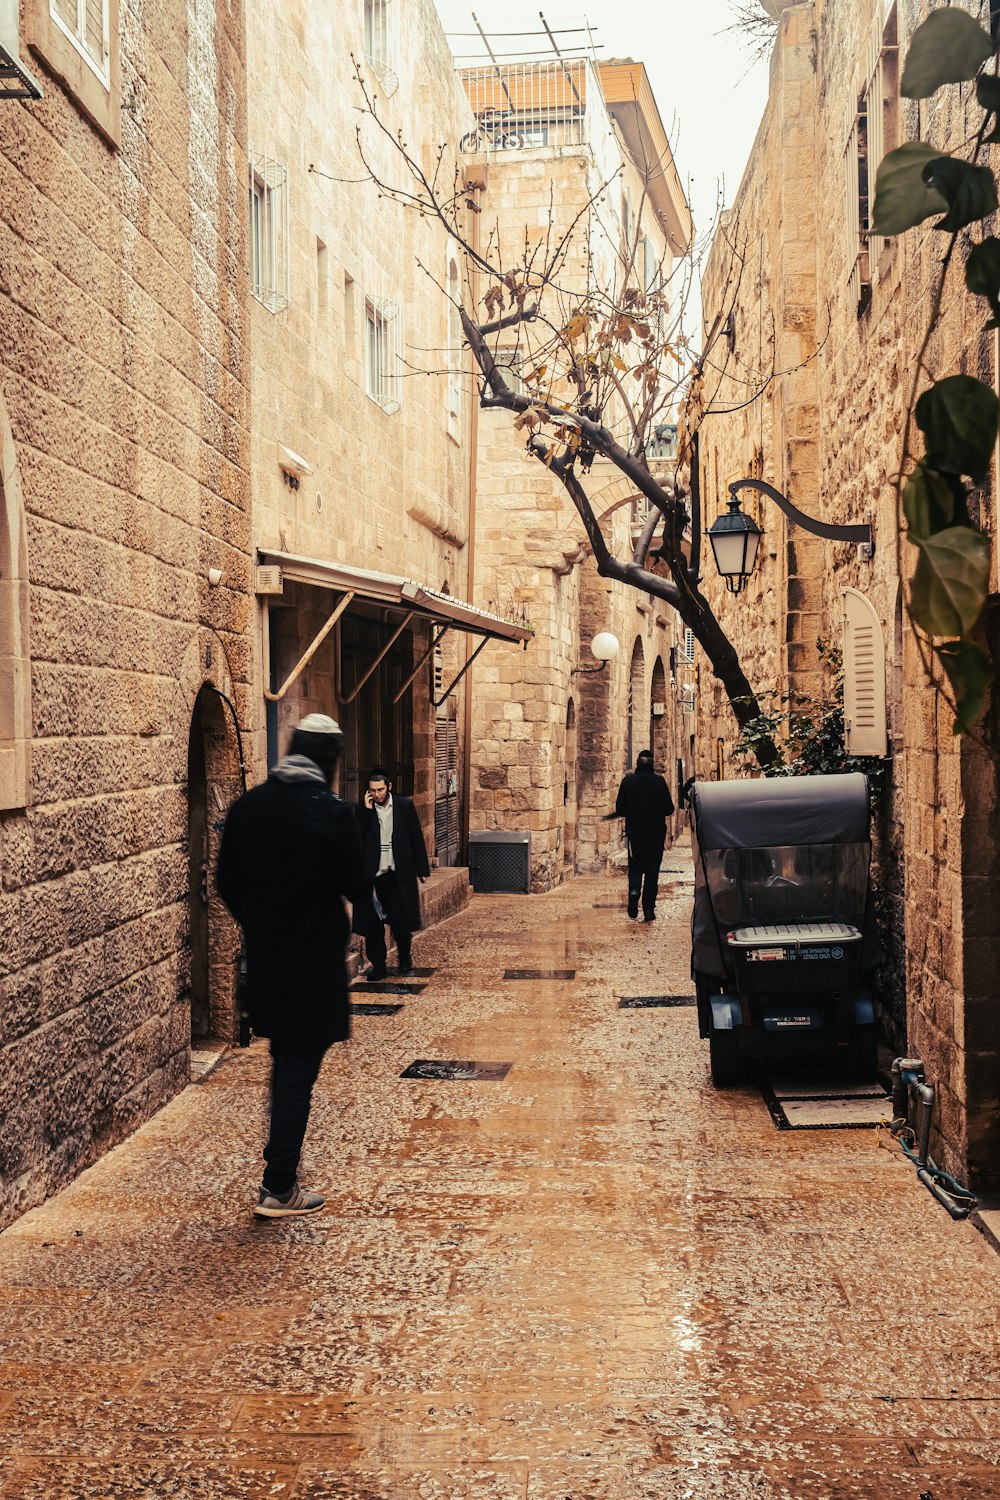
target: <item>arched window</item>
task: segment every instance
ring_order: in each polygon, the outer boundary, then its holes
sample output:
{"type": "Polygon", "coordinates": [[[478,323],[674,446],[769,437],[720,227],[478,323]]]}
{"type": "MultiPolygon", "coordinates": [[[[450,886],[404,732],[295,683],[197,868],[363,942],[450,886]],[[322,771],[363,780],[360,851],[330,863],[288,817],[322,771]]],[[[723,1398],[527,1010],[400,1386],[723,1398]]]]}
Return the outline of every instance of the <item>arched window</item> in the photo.
{"type": "Polygon", "coordinates": [[[0,403],[0,809],[7,810],[27,807],[29,794],[31,715],[30,704],[30,660],[28,638],[28,580],[26,530],[13,439],[5,411],[0,403]]]}

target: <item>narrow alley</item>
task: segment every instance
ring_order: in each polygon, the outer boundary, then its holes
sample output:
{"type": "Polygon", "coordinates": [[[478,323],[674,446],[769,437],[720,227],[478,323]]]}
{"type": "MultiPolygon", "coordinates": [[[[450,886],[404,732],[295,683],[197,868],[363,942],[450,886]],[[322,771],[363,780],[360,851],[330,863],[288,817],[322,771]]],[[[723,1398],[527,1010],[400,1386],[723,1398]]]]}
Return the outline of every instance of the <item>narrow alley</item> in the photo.
{"type": "Polygon", "coordinates": [[[357,1014],[352,1044],[329,1058],[318,1088],[301,1179],[329,1194],[328,1210],[311,1220],[260,1223],[251,1218],[263,1125],[266,1044],[231,1051],[120,1148],[0,1236],[0,1495],[5,1500],[117,1500],[198,1496],[205,1500],[690,1500],[793,1497],[940,1500],[1000,1493],[999,1258],[971,1224],[954,1223],[869,1129],[778,1131],[758,1091],[715,1092],[691,1006],[620,1007],[622,997],[689,995],[690,855],[678,847],[666,856],[657,924],[628,924],[621,876],[578,878],[543,896],[477,896],[467,911],[417,939],[414,982],[352,998],[393,1012],[357,1014]],[[419,1060],[494,1064],[483,1078],[401,1077],[419,1060]]]}

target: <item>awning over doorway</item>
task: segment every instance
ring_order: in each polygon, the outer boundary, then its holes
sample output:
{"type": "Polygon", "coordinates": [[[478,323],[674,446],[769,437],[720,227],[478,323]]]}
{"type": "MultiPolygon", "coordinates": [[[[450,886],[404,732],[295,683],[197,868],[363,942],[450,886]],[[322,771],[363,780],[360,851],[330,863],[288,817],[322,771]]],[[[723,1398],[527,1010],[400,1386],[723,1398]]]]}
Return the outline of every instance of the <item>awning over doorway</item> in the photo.
{"type": "Polygon", "coordinates": [[[392,645],[413,618],[423,619],[435,626],[428,647],[393,700],[398,702],[449,629],[456,629],[483,638],[447,689],[432,702],[439,707],[472,665],[481,650],[491,639],[524,644],[533,636],[528,627],[411,580],[392,575],[260,548],[257,593],[272,596],[280,594],[285,580],[332,590],[341,596],[328,620],[280,688],[275,692],[265,689],[264,697],[273,702],[280,701],[313,656],[339,618],[355,599],[377,605],[403,616],[399,628],[343,702],[351,702],[381,664],[392,645]]]}
{"type": "Polygon", "coordinates": [[[522,643],[530,639],[533,633],[528,627],[414,581],[392,575],[260,548],[259,556],[263,565],[280,568],[281,578],[352,594],[357,598],[381,604],[385,608],[405,612],[491,639],[522,643]]]}

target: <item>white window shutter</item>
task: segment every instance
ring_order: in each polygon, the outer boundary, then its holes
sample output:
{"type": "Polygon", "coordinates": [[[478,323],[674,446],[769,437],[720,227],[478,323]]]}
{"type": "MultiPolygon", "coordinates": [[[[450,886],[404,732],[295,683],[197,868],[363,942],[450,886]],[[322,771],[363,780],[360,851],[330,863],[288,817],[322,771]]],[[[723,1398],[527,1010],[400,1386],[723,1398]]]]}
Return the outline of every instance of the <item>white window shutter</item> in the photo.
{"type": "Polygon", "coordinates": [[[844,589],[844,644],[843,648],[845,743],[847,752],[852,755],[885,757],[887,751],[886,688],[886,663],[883,633],[879,619],[870,601],[860,591],[844,589]]]}

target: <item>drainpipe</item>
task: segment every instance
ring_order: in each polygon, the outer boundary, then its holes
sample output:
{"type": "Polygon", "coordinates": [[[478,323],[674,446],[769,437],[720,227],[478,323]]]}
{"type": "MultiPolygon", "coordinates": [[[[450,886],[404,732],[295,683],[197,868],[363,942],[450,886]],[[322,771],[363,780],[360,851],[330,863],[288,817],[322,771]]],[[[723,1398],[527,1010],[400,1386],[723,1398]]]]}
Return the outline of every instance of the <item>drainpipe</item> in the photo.
{"type": "Polygon", "coordinates": [[[917,1167],[917,1178],[949,1213],[953,1220],[965,1219],[976,1205],[975,1197],[941,1170],[929,1155],[929,1145],[935,1094],[934,1086],[925,1080],[923,1062],[913,1058],[896,1058],[891,1066],[893,1118],[902,1127],[909,1113],[909,1094],[911,1089],[920,1102],[921,1112],[916,1154],[904,1146],[904,1150],[917,1167]],[[952,1183],[957,1192],[950,1192],[942,1179],[952,1183]]]}
{"type": "MultiPolygon", "coordinates": [[[[479,410],[478,403],[473,399],[470,416],[469,451],[469,498],[467,528],[467,555],[466,598],[470,604],[474,603],[477,511],[478,434],[479,410]]],[[[473,694],[472,673],[466,675],[463,710],[463,770],[462,785],[464,790],[462,814],[461,851],[468,857],[472,791],[471,781],[472,765],[472,708],[473,694]]],[[[466,187],[476,207],[471,213],[470,239],[473,250],[478,254],[480,246],[480,198],[488,183],[485,163],[474,176],[470,173],[466,180],[466,187]]],[[[473,263],[469,272],[471,296],[476,307],[479,275],[473,263]]],[[[470,660],[471,640],[466,636],[466,665],[470,660]]]]}

